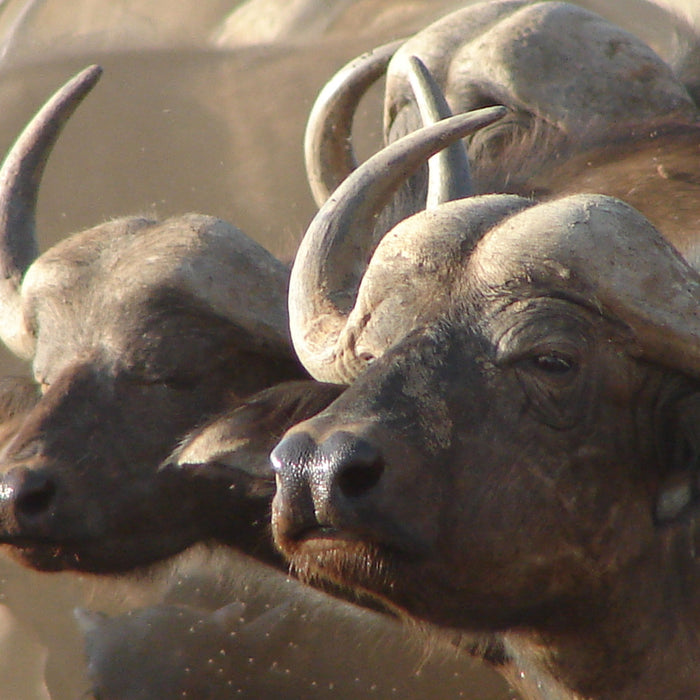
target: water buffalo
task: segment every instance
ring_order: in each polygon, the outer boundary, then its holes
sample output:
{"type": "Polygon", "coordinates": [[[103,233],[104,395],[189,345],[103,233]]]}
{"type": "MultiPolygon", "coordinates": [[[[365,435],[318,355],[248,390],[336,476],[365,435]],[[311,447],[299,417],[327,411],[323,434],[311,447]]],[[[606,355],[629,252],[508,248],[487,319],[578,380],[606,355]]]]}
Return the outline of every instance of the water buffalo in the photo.
{"type": "MultiPolygon", "coordinates": [[[[640,39],[590,11],[568,3],[527,0],[505,0],[470,5],[444,17],[407,40],[384,46],[349,63],[320,93],[308,123],[305,150],[310,183],[319,206],[356,165],[351,138],[353,113],[366,89],[385,73],[384,138],[388,144],[423,123],[414,95],[409,57],[416,56],[424,63],[445,96],[444,115],[496,104],[508,106],[509,116],[469,137],[468,151],[477,193],[504,192],[548,199],[575,192],[600,192],[624,199],[642,212],[686,254],[694,240],[686,234],[697,226],[699,186],[697,180],[696,152],[700,141],[697,106],[693,98],[699,95],[700,77],[697,70],[698,39],[679,21],[676,27],[686,50],[677,54],[672,68],[640,39]]],[[[378,235],[403,218],[424,208],[428,186],[425,172],[420,170],[379,218],[378,235]]]]}
{"type": "Polygon", "coordinates": [[[191,214],[160,222],[138,217],[117,219],[70,237],[37,256],[33,217],[39,179],[48,154],[64,122],[101,73],[95,66],[78,74],[45,105],[9,154],[0,173],[0,267],[0,337],[17,355],[31,361],[35,380],[43,396],[28,410],[0,457],[4,474],[0,483],[0,540],[26,564],[42,570],[71,569],[104,573],[128,569],[174,554],[198,539],[236,540],[265,560],[277,561],[268,533],[270,477],[254,470],[253,444],[264,466],[266,450],[293,420],[312,415],[339,393],[311,382],[283,383],[307,377],[291,353],[285,308],[288,268],[237,229],[213,217],[191,214]],[[188,432],[213,416],[236,409],[240,457],[240,489],[219,488],[214,478],[197,478],[190,470],[157,468],[188,432]]]}
{"type": "MultiPolygon", "coordinates": [[[[318,379],[351,383],[350,388],[320,415],[293,428],[271,454],[277,474],[272,531],[296,573],[309,581],[326,580],[374,595],[403,614],[441,628],[467,630],[492,635],[486,651],[500,650],[500,670],[527,698],[687,698],[700,694],[696,638],[700,584],[697,560],[699,489],[697,428],[700,417],[700,277],[693,266],[698,237],[693,227],[666,238],[636,209],[614,197],[578,193],[542,203],[513,194],[484,195],[439,202],[395,225],[377,245],[373,228],[380,209],[406,176],[458,134],[459,118],[450,118],[397,140],[349,175],[319,211],[300,246],[289,287],[293,344],[307,369],[318,379]]],[[[694,104],[682,99],[688,123],[671,132],[683,147],[698,136],[691,122],[694,104]]],[[[662,191],[647,205],[652,207],[668,194],[662,191]]]]}

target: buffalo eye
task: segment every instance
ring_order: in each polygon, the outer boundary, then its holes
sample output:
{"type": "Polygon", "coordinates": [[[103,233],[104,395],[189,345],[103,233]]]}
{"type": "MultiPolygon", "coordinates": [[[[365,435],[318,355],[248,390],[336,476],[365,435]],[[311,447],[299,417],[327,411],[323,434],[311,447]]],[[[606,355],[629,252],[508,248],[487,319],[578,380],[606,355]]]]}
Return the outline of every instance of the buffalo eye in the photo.
{"type": "Polygon", "coordinates": [[[577,367],[576,362],[571,358],[555,353],[547,353],[533,356],[530,361],[533,368],[548,374],[558,376],[562,376],[574,371],[577,367]]]}
{"type": "Polygon", "coordinates": [[[593,404],[596,385],[595,363],[590,360],[596,356],[601,320],[583,308],[565,299],[539,298],[508,306],[497,320],[505,325],[505,329],[497,336],[496,353],[497,366],[506,371],[509,378],[514,376],[524,393],[523,409],[554,429],[567,429],[577,425],[593,404]]]}
{"type": "Polygon", "coordinates": [[[529,399],[531,408],[543,422],[557,429],[567,429],[577,424],[581,411],[587,403],[582,393],[587,383],[581,380],[581,361],[570,353],[548,350],[536,352],[520,360],[517,364],[517,375],[521,386],[529,399]]]}

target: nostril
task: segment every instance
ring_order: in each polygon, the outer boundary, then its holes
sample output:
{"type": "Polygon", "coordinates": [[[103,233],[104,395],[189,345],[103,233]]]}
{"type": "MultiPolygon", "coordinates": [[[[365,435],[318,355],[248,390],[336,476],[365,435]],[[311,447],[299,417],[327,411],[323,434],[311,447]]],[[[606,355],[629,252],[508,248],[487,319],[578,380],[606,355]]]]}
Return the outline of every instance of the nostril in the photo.
{"type": "Polygon", "coordinates": [[[341,491],[346,497],[353,498],[357,498],[362,496],[373,489],[379,482],[384,470],[384,466],[382,461],[379,459],[369,464],[359,463],[354,463],[348,464],[338,476],[338,485],[341,491]]]}
{"type": "Polygon", "coordinates": [[[333,461],[336,465],[336,484],[344,496],[350,498],[358,498],[365,495],[377,486],[384,472],[385,464],[380,452],[371,444],[365,440],[343,432],[338,432],[324,443],[324,452],[335,455],[333,461]]]}
{"type": "Polygon", "coordinates": [[[15,508],[18,516],[24,516],[25,518],[34,519],[44,514],[50,510],[54,502],[56,491],[55,483],[47,476],[42,474],[29,473],[15,495],[15,508]]]}

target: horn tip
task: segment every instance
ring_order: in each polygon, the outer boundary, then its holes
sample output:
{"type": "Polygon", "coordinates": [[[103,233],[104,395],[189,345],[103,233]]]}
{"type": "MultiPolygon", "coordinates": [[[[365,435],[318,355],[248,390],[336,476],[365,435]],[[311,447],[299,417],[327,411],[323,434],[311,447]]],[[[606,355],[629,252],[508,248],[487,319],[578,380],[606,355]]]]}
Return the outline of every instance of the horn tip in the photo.
{"type": "Polygon", "coordinates": [[[103,69],[101,65],[97,64],[92,64],[83,69],[76,77],[82,81],[91,85],[94,85],[99,80],[103,73],[103,69]]]}

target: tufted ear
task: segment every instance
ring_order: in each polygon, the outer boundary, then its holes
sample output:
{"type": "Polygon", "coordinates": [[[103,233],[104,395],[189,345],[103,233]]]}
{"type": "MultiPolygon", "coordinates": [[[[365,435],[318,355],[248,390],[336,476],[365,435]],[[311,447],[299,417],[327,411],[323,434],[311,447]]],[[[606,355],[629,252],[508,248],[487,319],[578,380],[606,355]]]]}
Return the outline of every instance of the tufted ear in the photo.
{"type": "Polygon", "coordinates": [[[269,461],[269,453],[285,432],[295,424],[311,417],[325,408],[342,393],[345,387],[311,381],[294,381],[280,384],[256,394],[240,405],[224,413],[192,433],[160,468],[179,468],[198,475],[227,478],[240,477],[253,479],[263,491],[269,491],[269,483],[275,479],[269,461]]]}

